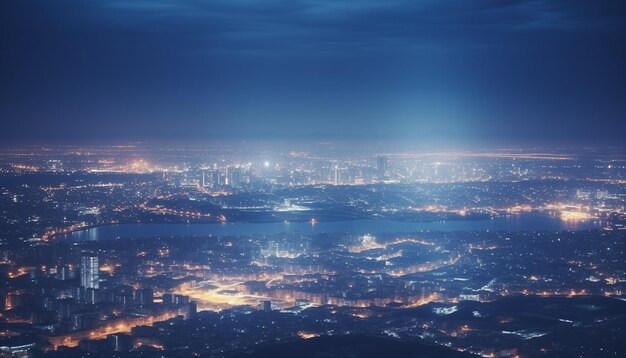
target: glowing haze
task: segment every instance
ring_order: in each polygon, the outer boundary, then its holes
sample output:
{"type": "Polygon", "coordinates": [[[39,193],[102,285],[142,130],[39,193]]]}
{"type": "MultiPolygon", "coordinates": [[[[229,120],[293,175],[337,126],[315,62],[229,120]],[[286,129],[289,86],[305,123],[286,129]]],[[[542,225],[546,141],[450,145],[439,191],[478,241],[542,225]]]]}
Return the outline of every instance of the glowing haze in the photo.
{"type": "Polygon", "coordinates": [[[624,119],[626,84],[626,7],[622,1],[406,1],[298,0],[294,1],[98,0],[90,2],[7,0],[0,5],[0,50],[3,60],[0,88],[0,116],[3,128],[0,140],[32,143],[46,142],[145,139],[201,140],[209,138],[283,139],[288,138],[323,138],[515,143],[619,143],[626,126],[624,119]]]}

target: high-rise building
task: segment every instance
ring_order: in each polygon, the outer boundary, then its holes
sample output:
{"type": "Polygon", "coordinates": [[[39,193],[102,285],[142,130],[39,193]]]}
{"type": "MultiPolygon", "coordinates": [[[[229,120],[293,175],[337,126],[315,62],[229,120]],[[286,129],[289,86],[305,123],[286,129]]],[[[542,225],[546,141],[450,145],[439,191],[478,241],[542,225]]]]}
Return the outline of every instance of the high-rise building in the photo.
{"type": "Polygon", "coordinates": [[[383,180],[387,179],[388,176],[389,166],[388,158],[384,156],[378,156],[377,159],[377,172],[378,180],[383,180]]]}
{"type": "Polygon", "coordinates": [[[264,300],[263,302],[262,300],[262,305],[264,313],[265,312],[272,312],[272,302],[269,300],[264,300]]]}
{"type": "Polygon", "coordinates": [[[165,305],[172,305],[174,302],[174,295],[172,294],[163,294],[162,297],[162,303],[165,305]]]}
{"type": "Polygon", "coordinates": [[[154,300],[154,293],[152,289],[148,288],[144,288],[136,291],[135,292],[135,302],[142,305],[153,304],[154,300]]]}
{"type": "Polygon", "coordinates": [[[81,263],[80,267],[81,271],[81,287],[86,288],[99,289],[99,266],[98,257],[96,253],[90,252],[83,252],[81,259],[81,263]]]}
{"type": "Polygon", "coordinates": [[[68,280],[72,278],[72,276],[73,276],[69,266],[65,265],[64,265],[57,267],[57,278],[60,280],[68,280]]]}
{"type": "Polygon", "coordinates": [[[242,183],[242,169],[239,167],[229,167],[227,173],[227,178],[229,187],[230,186],[237,187],[241,185],[242,183]]]}
{"type": "Polygon", "coordinates": [[[100,301],[100,293],[98,289],[92,288],[85,288],[84,291],[83,302],[94,304],[100,301]]]}
{"type": "Polygon", "coordinates": [[[338,185],[340,182],[339,168],[336,164],[334,167],[333,174],[333,184],[338,185]]]}
{"type": "Polygon", "coordinates": [[[56,308],[56,312],[58,320],[68,320],[71,318],[73,309],[76,307],[76,301],[72,298],[61,298],[57,299],[56,308]]]}
{"type": "Polygon", "coordinates": [[[122,352],[130,350],[133,348],[133,337],[130,335],[122,333],[116,333],[118,334],[109,335],[107,338],[110,343],[113,350],[117,352],[122,352]]]}
{"type": "Polygon", "coordinates": [[[211,185],[214,187],[219,186],[223,184],[221,172],[217,170],[215,170],[211,172],[211,185]]]}
{"type": "Polygon", "coordinates": [[[190,300],[189,297],[190,296],[175,294],[174,297],[174,301],[173,303],[177,305],[184,305],[188,304],[190,300]]]}
{"type": "Polygon", "coordinates": [[[197,315],[197,303],[194,301],[190,301],[184,308],[183,316],[187,319],[192,319],[196,317],[197,315]]]}
{"type": "Polygon", "coordinates": [[[72,328],[75,330],[83,330],[91,328],[97,325],[99,320],[99,316],[98,312],[85,310],[83,311],[76,312],[72,314],[72,328]]]}

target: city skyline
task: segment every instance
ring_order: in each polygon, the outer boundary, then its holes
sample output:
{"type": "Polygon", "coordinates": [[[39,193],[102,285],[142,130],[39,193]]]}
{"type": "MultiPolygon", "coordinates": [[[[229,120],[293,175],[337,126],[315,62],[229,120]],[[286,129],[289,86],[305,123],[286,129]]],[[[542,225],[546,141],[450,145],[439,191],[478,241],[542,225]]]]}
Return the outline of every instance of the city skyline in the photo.
{"type": "Polygon", "coordinates": [[[299,358],[459,357],[543,358],[552,357],[609,358],[626,356],[626,65],[626,2],[617,0],[263,0],[1,0],[0,11],[0,356],[16,358],[132,357],[299,358]]]}
{"type": "Polygon", "coordinates": [[[376,358],[389,351],[400,357],[443,356],[475,357],[620,356],[626,349],[623,344],[626,273],[623,260],[626,228],[626,159],[622,150],[593,148],[541,151],[535,148],[484,151],[379,151],[373,147],[300,146],[246,143],[242,145],[107,145],[17,146],[0,150],[0,323],[0,353],[18,357],[142,356],[287,357],[302,349],[302,357],[325,355],[342,358],[347,353],[376,358]]]}

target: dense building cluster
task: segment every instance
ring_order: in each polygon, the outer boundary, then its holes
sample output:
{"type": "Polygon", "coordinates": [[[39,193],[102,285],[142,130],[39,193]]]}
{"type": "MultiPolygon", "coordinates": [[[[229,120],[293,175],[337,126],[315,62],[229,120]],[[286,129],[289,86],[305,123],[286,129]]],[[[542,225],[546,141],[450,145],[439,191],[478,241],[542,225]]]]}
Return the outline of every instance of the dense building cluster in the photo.
{"type": "Polygon", "coordinates": [[[282,349],[292,342],[355,335],[424,346],[461,356],[623,356],[626,268],[624,264],[624,161],[615,157],[579,158],[568,154],[480,153],[430,154],[366,153],[338,156],[327,153],[290,152],[285,155],[260,151],[255,158],[243,158],[235,152],[175,150],[156,159],[137,159],[147,155],[135,147],[5,151],[0,158],[0,354],[10,356],[81,356],[87,354],[131,356],[227,356],[253,354],[260,349],[282,349]],[[89,233],[113,227],[114,237],[89,233]],[[208,232],[191,231],[194,223],[208,232]],[[176,235],[161,229],[167,223],[176,235]],[[520,225],[535,220],[538,227],[520,225]],[[578,345],[568,344],[576,336],[578,345]]]}

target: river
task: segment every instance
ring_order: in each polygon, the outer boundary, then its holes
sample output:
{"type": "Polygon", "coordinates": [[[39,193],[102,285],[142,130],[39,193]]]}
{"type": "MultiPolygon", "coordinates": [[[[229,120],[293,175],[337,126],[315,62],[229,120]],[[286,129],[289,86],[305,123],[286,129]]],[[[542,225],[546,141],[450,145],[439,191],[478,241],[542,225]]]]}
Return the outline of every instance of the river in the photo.
{"type": "Polygon", "coordinates": [[[74,241],[95,240],[105,240],[119,238],[135,238],[177,236],[189,236],[252,235],[256,234],[265,235],[280,233],[300,233],[304,234],[337,233],[373,234],[387,232],[449,231],[577,231],[591,229],[599,229],[603,227],[603,223],[599,221],[565,221],[547,214],[539,213],[526,213],[512,216],[501,216],[483,220],[462,220],[419,222],[413,222],[386,220],[362,220],[318,222],[314,224],[305,222],[251,223],[240,222],[213,224],[143,223],[137,223],[101,226],[78,231],[65,235],[67,239],[74,241]]]}

